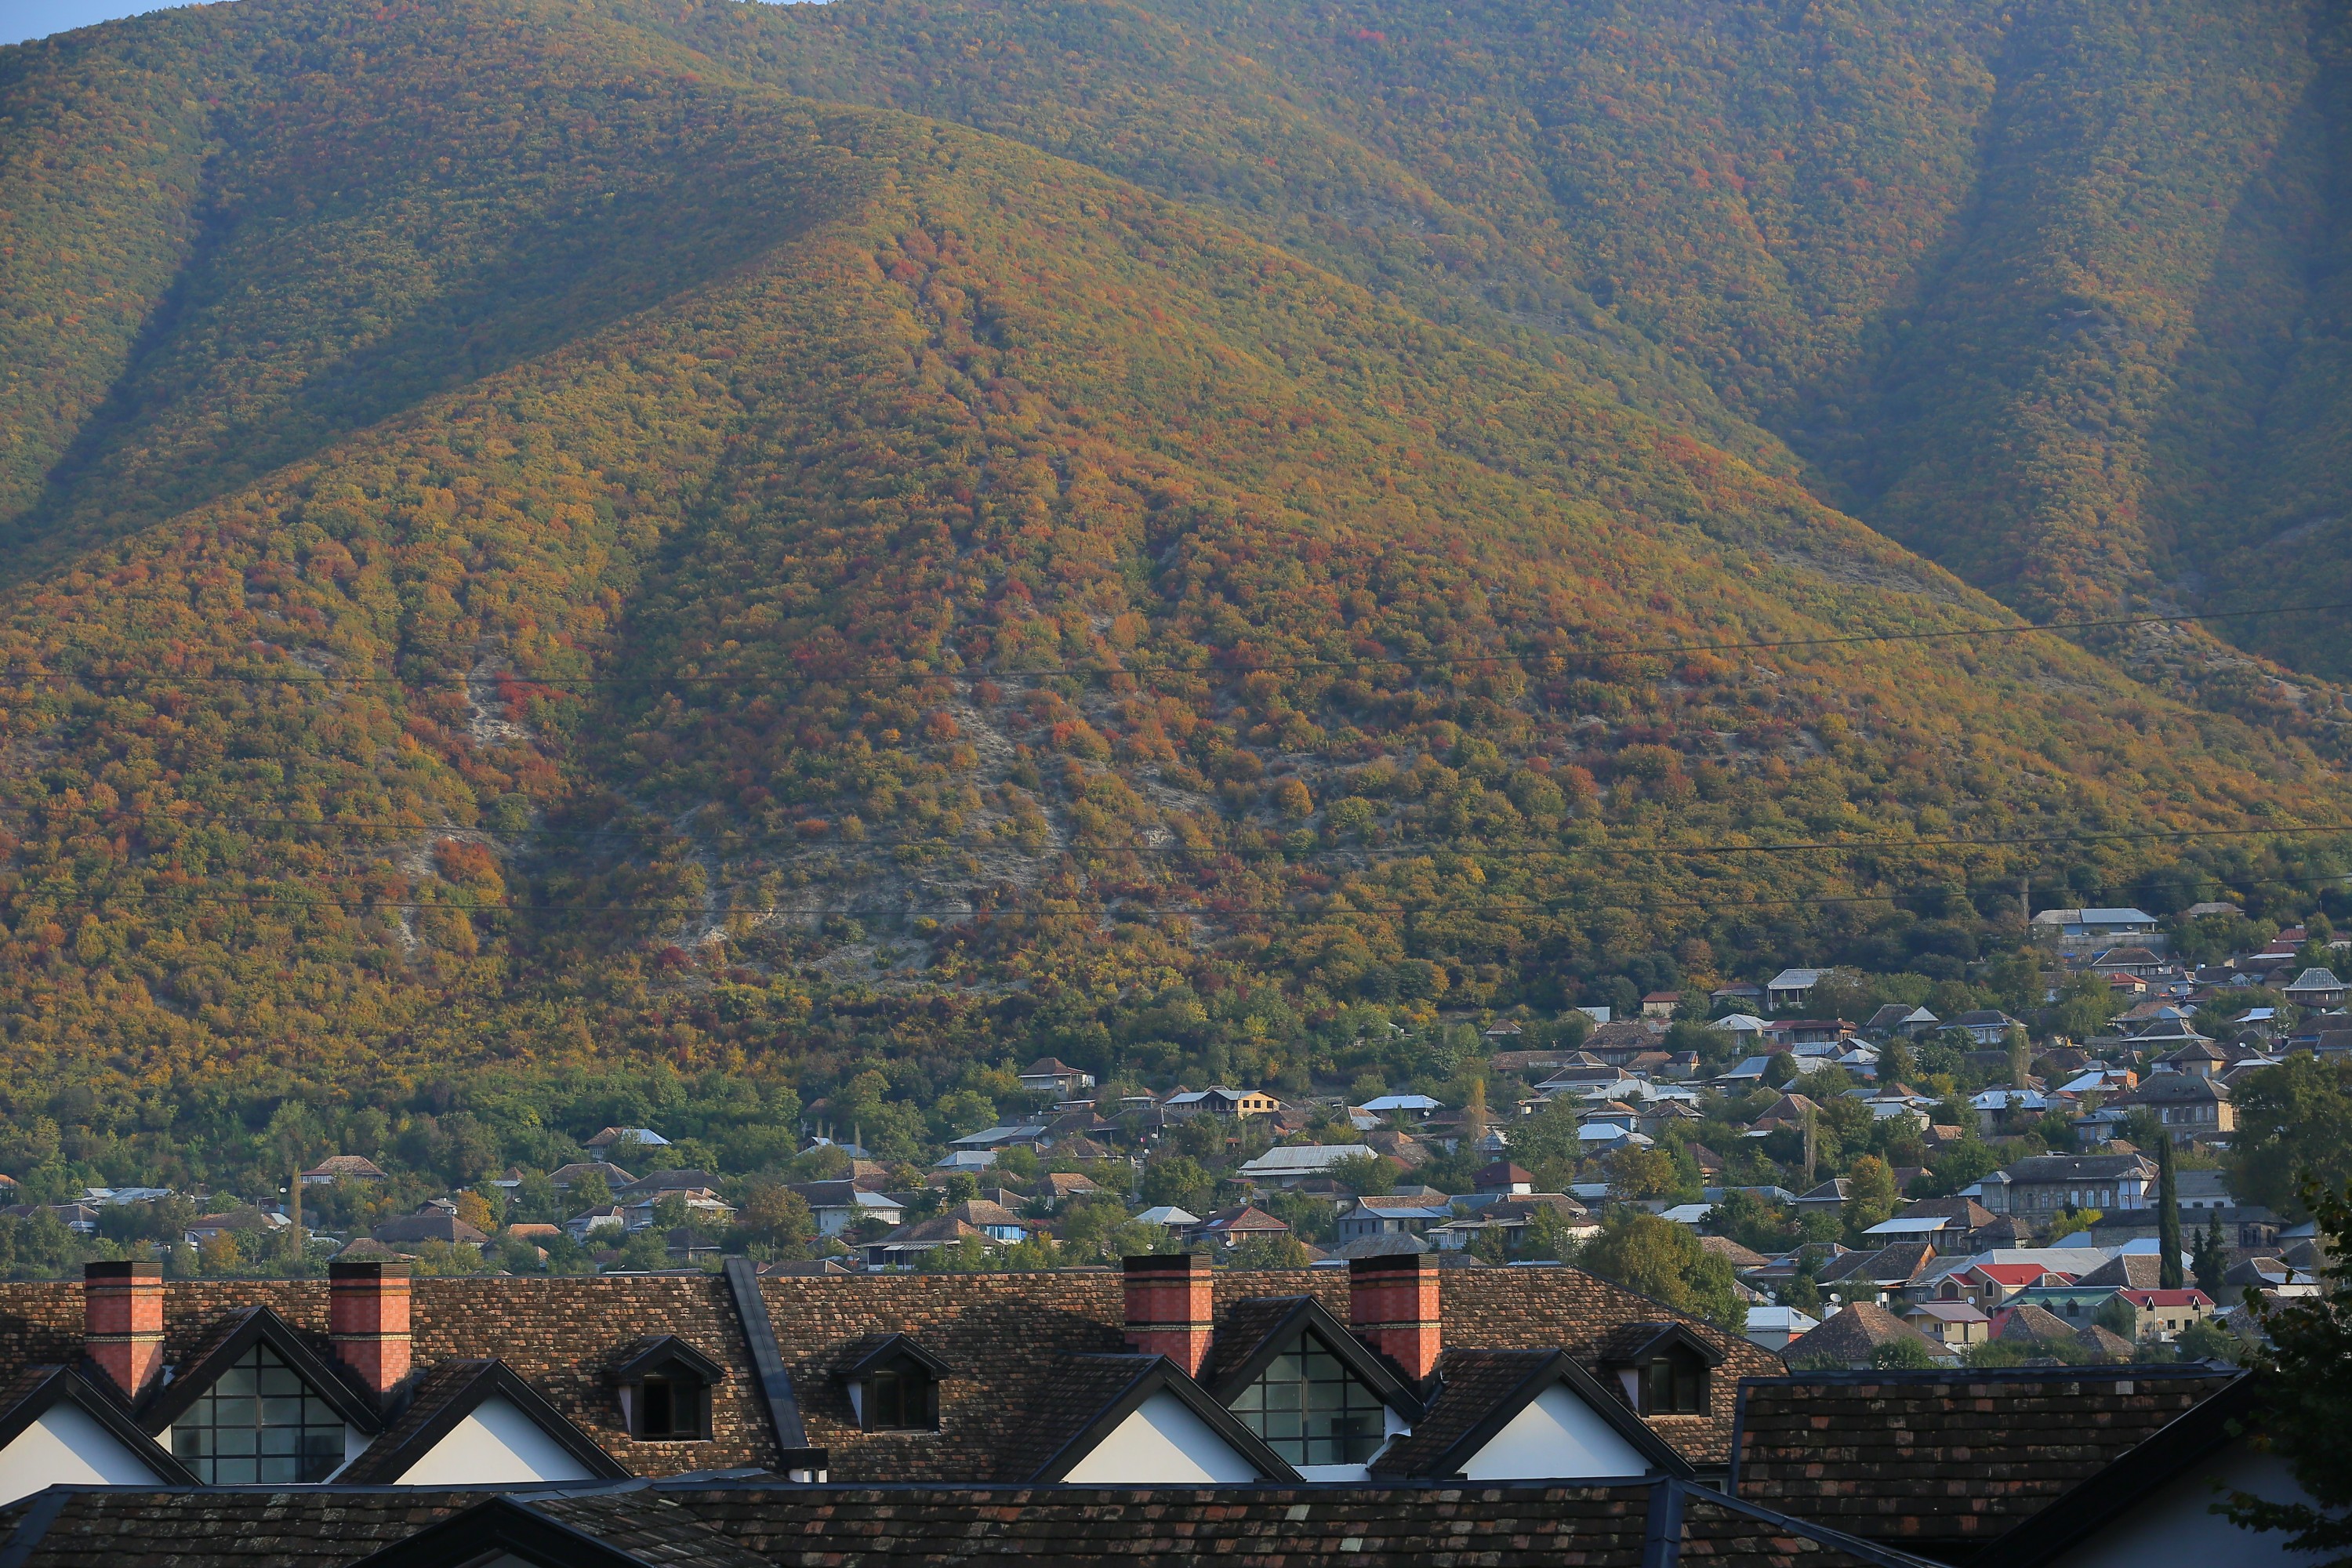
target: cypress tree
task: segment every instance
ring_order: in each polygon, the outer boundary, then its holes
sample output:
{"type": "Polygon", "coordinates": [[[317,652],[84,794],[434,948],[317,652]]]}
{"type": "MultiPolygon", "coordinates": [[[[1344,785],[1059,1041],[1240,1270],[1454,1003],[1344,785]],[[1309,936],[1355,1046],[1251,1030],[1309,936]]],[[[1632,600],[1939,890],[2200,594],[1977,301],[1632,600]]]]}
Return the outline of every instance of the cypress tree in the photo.
{"type": "Polygon", "coordinates": [[[2184,1289],[2184,1277],[2180,1260],[2182,1237],[2177,1198],[2173,1142],[2168,1133],[2160,1134],[2158,1142],[2159,1174],[2159,1207],[2160,1288],[2168,1290],[2184,1289]]]}
{"type": "Polygon", "coordinates": [[[2223,1279],[2228,1268],[2227,1244],[2219,1215],[2215,1212],[2195,1252],[2193,1260],[2195,1275],[2199,1287],[2218,1304],[2222,1301],[2223,1279]]]}

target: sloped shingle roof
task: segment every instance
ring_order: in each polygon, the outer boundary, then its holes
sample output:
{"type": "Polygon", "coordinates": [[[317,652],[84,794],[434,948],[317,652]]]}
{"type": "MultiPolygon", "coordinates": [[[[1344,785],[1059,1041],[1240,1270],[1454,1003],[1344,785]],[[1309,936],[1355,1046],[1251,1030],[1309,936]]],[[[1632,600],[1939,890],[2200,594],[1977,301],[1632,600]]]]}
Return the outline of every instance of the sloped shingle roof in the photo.
{"type": "Polygon", "coordinates": [[[1739,1442],[1731,1481],[1737,1496],[1875,1540],[1934,1552],[1989,1540],[2047,1505],[2242,1374],[2202,1368],[2076,1366],[1971,1371],[1819,1373],[1748,1381],[1740,1390],[1739,1442]]]}

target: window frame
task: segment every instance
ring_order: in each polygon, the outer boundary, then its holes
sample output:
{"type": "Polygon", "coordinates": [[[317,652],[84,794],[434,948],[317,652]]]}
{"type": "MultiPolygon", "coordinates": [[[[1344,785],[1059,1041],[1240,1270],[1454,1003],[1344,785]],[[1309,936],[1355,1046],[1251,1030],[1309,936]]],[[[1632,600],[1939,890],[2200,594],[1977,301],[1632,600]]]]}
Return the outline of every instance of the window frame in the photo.
{"type": "Polygon", "coordinates": [[[1304,1328],[1226,1403],[1229,1412],[1274,1452],[1294,1467],[1355,1466],[1368,1463],[1387,1441],[1389,1404],[1376,1388],[1356,1373],[1340,1354],[1311,1328],[1304,1328]],[[1298,1429],[1294,1436],[1276,1431],[1293,1419],[1298,1429]],[[1337,1389],[1336,1402],[1328,1392],[1318,1397],[1317,1389],[1337,1389]],[[1319,1432],[1313,1428],[1319,1419],[1332,1429],[1319,1432]]]}
{"type": "Polygon", "coordinates": [[[626,1432],[633,1441],[650,1443],[710,1442],[715,1388],[726,1371],[688,1342],[673,1335],[663,1335],[638,1342],[638,1351],[613,1373],[626,1432]],[[652,1401],[646,1390],[656,1384],[667,1389],[671,1419],[665,1429],[655,1430],[650,1420],[652,1401]]]}
{"type": "Polygon", "coordinates": [[[940,1428],[940,1379],[933,1371],[913,1356],[898,1356],[867,1369],[858,1381],[858,1411],[860,1429],[868,1432],[937,1432],[940,1428]],[[886,1388],[891,1393],[887,1401],[882,1396],[886,1388]],[[885,1420],[887,1403],[891,1418],[885,1420]]]}
{"type": "Polygon", "coordinates": [[[1711,1387],[1710,1368],[1698,1357],[1677,1346],[1651,1356],[1643,1367],[1640,1380],[1640,1414],[1646,1415],[1704,1415],[1710,1413],[1711,1387]],[[1657,1398],[1662,1372],[1666,1389],[1666,1403],[1662,1408],[1657,1398]],[[1681,1395],[1687,1390],[1690,1403],[1684,1404],[1681,1395]]]}
{"type": "Polygon", "coordinates": [[[205,1485],[320,1485],[341,1469],[349,1458],[349,1422],[301,1372],[265,1340],[257,1340],[219,1373],[170,1424],[171,1453],[205,1485]],[[252,1433],[250,1453],[223,1452],[219,1435],[252,1433]],[[293,1431],[293,1447],[285,1454],[269,1453],[266,1433],[293,1431]],[[220,1419],[225,1407],[243,1404],[252,1406],[252,1423],[220,1419]],[[294,1422],[268,1420],[268,1406],[290,1403],[298,1406],[294,1422]],[[221,1479],[223,1462],[234,1465],[250,1462],[251,1477],[221,1479]],[[278,1377],[292,1380],[299,1394],[268,1393],[268,1385],[278,1377]],[[250,1373],[253,1393],[226,1392],[223,1385],[250,1373]],[[270,1460],[293,1460],[291,1475],[264,1474],[270,1460]]]}
{"type": "Polygon", "coordinates": [[[711,1386],[696,1370],[673,1362],[649,1371],[630,1384],[630,1436],[639,1442],[691,1442],[710,1440],[711,1386]],[[653,1389],[663,1390],[662,1403],[667,1406],[669,1419],[661,1430],[655,1430],[653,1389]]]}

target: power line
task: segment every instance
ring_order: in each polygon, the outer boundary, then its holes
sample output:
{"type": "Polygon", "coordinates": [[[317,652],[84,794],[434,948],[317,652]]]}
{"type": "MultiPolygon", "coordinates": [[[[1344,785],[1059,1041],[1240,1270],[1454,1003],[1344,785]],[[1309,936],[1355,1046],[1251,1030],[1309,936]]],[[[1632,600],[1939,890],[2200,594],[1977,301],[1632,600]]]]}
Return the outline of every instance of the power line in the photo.
{"type": "MultiPolygon", "coordinates": [[[[0,900],[89,908],[110,903],[212,902],[231,905],[353,910],[447,910],[469,913],[704,914],[721,921],[740,917],[764,919],[828,915],[873,916],[926,914],[1052,916],[1058,912],[1028,906],[982,907],[977,898],[936,904],[861,904],[711,909],[699,900],[686,899],[655,904],[478,903],[381,899],[235,895],[181,889],[66,895],[53,900],[21,887],[0,893],[0,900]]],[[[1457,913],[1601,911],[1640,914],[1695,910],[1899,903],[1900,894],[1824,894],[1775,898],[1706,899],[1636,904],[1591,900],[1584,894],[1527,898],[1482,903],[1363,903],[1339,892],[1302,893],[1297,897],[1347,900],[1346,909],[1314,910],[1286,904],[1118,905],[1117,894],[1097,913],[1115,913],[1121,906],[1152,915],[1202,915],[1220,918],[1251,915],[1323,921],[1356,914],[1443,916],[1457,913]]],[[[2305,887],[2352,883],[2352,874],[2337,872],[2302,877],[2256,877],[2251,886],[2305,887]]]]}
{"type": "MultiPolygon", "coordinates": [[[[2352,834],[2352,823],[2086,833],[1796,841],[1746,845],[1720,843],[1696,845],[1464,843],[1456,839],[1398,838],[1359,847],[1324,846],[1306,851],[1269,845],[1169,845],[1133,840],[1116,844],[1057,844],[1037,853],[1281,857],[1295,859],[1390,850],[1469,855],[1497,854],[1567,858],[1592,856],[1652,856],[1683,858],[1810,852],[1874,852],[2242,837],[2352,834]]],[[[352,819],[234,816],[186,817],[158,811],[110,813],[110,820],[81,828],[42,824],[44,830],[58,837],[101,831],[120,820],[152,821],[194,829],[220,826],[326,828],[453,837],[464,834],[496,839],[555,836],[583,838],[620,837],[676,841],[681,844],[795,842],[827,853],[845,847],[926,847],[965,852],[1001,847],[1003,843],[893,837],[827,841],[812,838],[788,828],[698,835],[688,828],[535,827],[513,835],[477,826],[352,819]]]]}
{"type": "MultiPolygon", "coordinates": [[[[1261,660],[1232,665],[1061,666],[1022,668],[963,666],[956,669],[910,671],[898,665],[853,670],[802,670],[794,678],[799,685],[856,680],[922,681],[1182,677],[1196,679],[1234,678],[1260,673],[1346,670],[1384,666],[1420,669],[1461,665],[1515,665],[1547,660],[1655,657],[1986,638],[2352,611],[2352,600],[2235,611],[2168,614],[1916,631],[1846,634],[1761,640],[1540,648],[1518,652],[1413,655],[1370,653],[1343,659],[1261,660]]],[[[506,680],[544,689],[723,684],[748,689],[771,689],[788,684],[778,677],[733,674],[621,676],[531,676],[510,670],[449,673],[436,678],[388,675],[332,675],[297,666],[301,671],[188,674],[145,671],[112,673],[37,670],[0,671],[0,680],[69,679],[86,683],[141,682],[162,685],[257,684],[418,687],[435,679],[465,683],[506,680]]]]}

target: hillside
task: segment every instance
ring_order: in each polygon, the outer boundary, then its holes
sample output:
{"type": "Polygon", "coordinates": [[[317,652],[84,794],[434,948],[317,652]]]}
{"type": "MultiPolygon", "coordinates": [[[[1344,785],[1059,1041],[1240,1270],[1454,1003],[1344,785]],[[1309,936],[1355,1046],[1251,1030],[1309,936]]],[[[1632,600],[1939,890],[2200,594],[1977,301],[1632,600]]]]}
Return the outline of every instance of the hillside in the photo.
{"type": "MultiPolygon", "coordinates": [[[[2344,40],[2339,9],[2314,3],[2248,8],[2200,0],[1786,4],[1784,0],[1581,0],[1545,6],[1497,0],[1445,8],[1370,3],[950,0],[910,9],[888,0],[816,6],[649,6],[647,21],[797,90],[957,119],[1198,203],[1426,310],[1435,299],[1467,330],[1609,347],[1646,367],[1628,395],[1769,467],[1785,442],[1821,497],[2035,616],[2108,613],[2124,604],[2250,610],[2291,574],[2305,602],[2342,602],[2352,558],[2328,456],[2347,390],[2337,352],[2344,40]],[[1646,368],[1654,351],[1703,381],[1723,414],[1646,368]]],[[[2342,616],[2221,624],[2217,635],[2331,679],[2352,672],[2342,616]]],[[[2201,634],[2186,644],[2137,643],[2135,667],[2225,706],[2243,701],[2238,662],[2201,634]]]]}
{"type": "MultiPolygon", "coordinates": [[[[1023,1049],[1035,1023],[1139,1072],[1303,1073],[1307,1026],[1351,1003],[1558,1008],[1593,978],[1663,963],[1696,974],[1821,953],[1962,974],[1980,945],[2014,938],[2017,897],[2122,893],[2179,851],[2147,833],[2344,820],[2342,774],[2296,739],[2174,700],[2055,637],[1822,642],[2005,623],[2000,603],[1820,500],[1745,408],[1766,400],[1599,330],[1558,354],[1430,260],[1381,264],[1274,208],[1249,221],[1011,139],[900,110],[796,97],[761,51],[602,4],[239,0],[1,52],[0,255],[47,258],[11,316],[9,584],[0,592],[0,997],[16,1082],[155,1086],[230,1062],[315,1082],[499,1055],[526,1061],[621,1052],[813,1069],[1023,1049]]],[[[2316,838],[2200,845],[2200,869],[2292,903],[2334,867],[2316,838]]]]}

